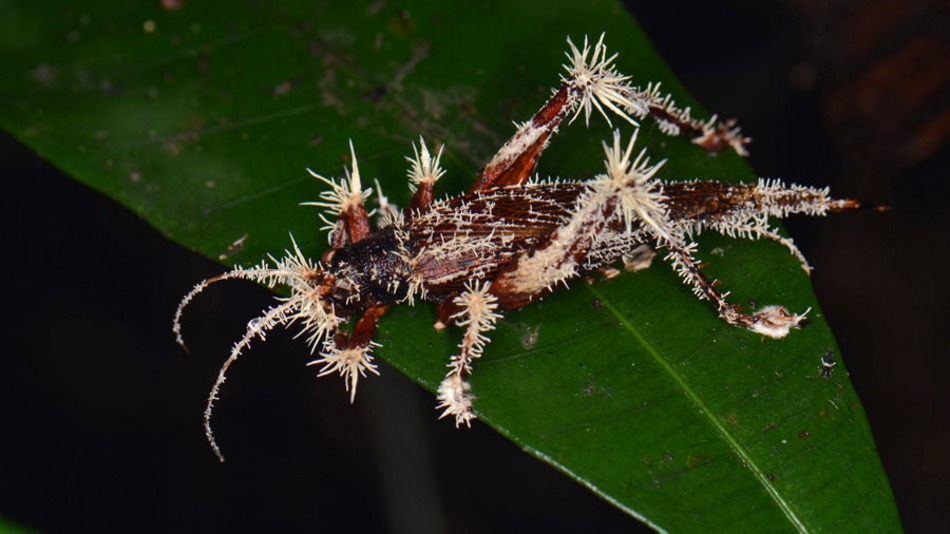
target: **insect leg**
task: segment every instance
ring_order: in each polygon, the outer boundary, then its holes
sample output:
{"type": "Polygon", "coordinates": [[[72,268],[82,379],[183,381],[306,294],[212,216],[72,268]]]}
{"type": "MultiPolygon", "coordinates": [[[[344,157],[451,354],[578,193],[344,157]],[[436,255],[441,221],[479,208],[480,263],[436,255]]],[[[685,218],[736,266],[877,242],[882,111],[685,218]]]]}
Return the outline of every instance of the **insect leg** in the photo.
{"type": "Polygon", "coordinates": [[[742,136],[734,121],[718,122],[715,116],[705,121],[692,118],[689,108],[678,108],[670,96],[661,93],[659,84],[648,84],[644,90],[629,83],[630,77],[618,72],[614,65],[615,55],[608,56],[602,37],[592,47],[586,38],[580,50],[569,40],[568,62],[564,67],[567,71],[558,90],[531,119],[523,124],[486,166],[472,187],[473,192],[495,187],[521,184],[528,180],[549,140],[565,117],[572,115],[571,122],[583,113],[587,123],[594,108],[610,123],[609,112],[637,126],[637,119],[651,116],[659,123],[661,131],[669,135],[683,135],[709,151],[718,151],[731,146],[739,155],[748,155],[745,146],[751,139],[742,136]]]}
{"type": "Polygon", "coordinates": [[[608,57],[602,36],[592,48],[585,37],[583,48],[579,49],[568,39],[570,50],[567,55],[570,61],[565,67],[570,75],[564,79],[583,89],[582,99],[577,108],[577,116],[583,111],[588,121],[594,107],[610,122],[604,108],[636,125],[634,118],[653,117],[658,123],[661,131],[668,135],[682,135],[709,151],[714,152],[730,147],[743,157],[748,154],[744,146],[752,140],[743,136],[733,120],[718,122],[716,116],[704,121],[692,117],[690,107],[678,108],[669,94],[661,93],[659,83],[648,83],[645,89],[629,84],[631,77],[618,72],[613,65],[616,54],[608,57]]]}
{"type": "MultiPolygon", "coordinates": [[[[646,240],[669,239],[675,229],[671,225],[663,204],[666,198],[654,176],[664,162],[652,164],[643,151],[634,158],[635,134],[624,149],[621,145],[619,132],[615,132],[612,146],[604,144],[607,173],[587,182],[585,191],[578,196],[569,219],[551,233],[547,240],[536,248],[522,253],[510,263],[493,281],[492,290],[502,301],[502,308],[509,309],[519,307],[551,291],[556,284],[564,282],[583,271],[609,264],[633,252],[637,245],[644,244],[646,240]]],[[[645,267],[651,259],[644,257],[641,266],[634,260],[630,268],[645,267]]]]}
{"type": "Polygon", "coordinates": [[[631,118],[623,108],[630,108],[634,114],[645,115],[646,108],[626,100],[617,90],[634,91],[626,82],[629,77],[618,75],[612,64],[615,56],[607,58],[602,36],[593,50],[593,55],[588,59],[591,50],[585,37],[583,52],[579,50],[568,40],[571,50],[568,54],[571,64],[563,66],[569,73],[561,78],[561,86],[533,117],[519,127],[517,132],[512,136],[486,166],[477,179],[472,192],[495,187],[521,184],[528,180],[549,140],[565,117],[572,115],[576,118],[583,110],[588,121],[593,104],[610,123],[604,108],[622,117],[635,126],[637,122],[631,118]]]}
{"type": "Polygon", "coordinates": [[[351,404],[355,399],[356,391],[359,379],[366,376],[368,372],[378,375],[377,365],[373,363],[372,349],[380,345],[371,340],[378,321],[388,310],[389,306],[377,306],[368,308],[357,322],[352,332],[349,336],[341,332],[327,338],[324,342],[319,358],[306,365],[323,365],[317,375],[321,377],[334,373],[338,373],[344,378],[346,390],[350,393],[351,404]]]}
{"type": "Polygon", "coordinates": [[[435,183],[446,171],[439,165],[444,145],[440,146],[438,151],[434,157],[430,153],[421,135],[419,148],[413,143],[414,157],[406,157],[410,164],[410,169],[408,174],[410,181],[410,188],[414,188],[415,192],[410,202],[407,212],[408,218],[412,219],[416,214],[426,211],[433,200],[435,183]]]}
{"type": "Polygon", "coordinates": [[[793,256],[798,259],[803,270],[807,273],[811,273],[812,268],[803,254],[794,242],[792,238],[781,236],[775,228],[765,226],[750,228],[746,234],[751,239],[765,238],[776,242],[786,247],[793,256]]]}
{"type": "Polygon", "coordinates": [[[496,187],[521,184],[528,180],[534,171],[537,162],[549,139],[565,116],[572,112],[570,101],[576,102],[577,98],[570,99],[572,90],[568,84],[563,85],[531,119],[520,126],[515,134],[507,141],[486,166],[477,179],[471,191],[474,192],[496,187]]]}
{"type": "Polygon", "coordinates": [[[741,311],[741,306],[727,302],[728,293],[721,292],[715,287],[716,282],[710,280],[700,268],[699,261],[694,257],[695,244],[691,243],[685,246],[667,243],[669,250],[666,259],[671,260],[674,269],[693,290],[697,297],[712,302],[720,318],[730,324],[743,327],[759,334],[774,338],[781,338],[788,334],[790,329],[799,327],[807,312],[800,315],[791,313],[784,306],[767,306],[750,315],[741,311]]]}
{"type": "Polygon", "coordinates": [[[497,312],[498,300],[489,290],[489,282],[466,284],[466,290],[452,301],[461,309],[450,317],[456,324],[466,329],[457,354],[453,356],[449,365],[450,369],[438,390],[439,409],[444,410],[440,418],[455,416],[456,427],[462,424],[469,426],[471,420],[475,418],[472,408],[473,396],[470,392],[471,387],[466,379],[472,373],[472,361],[481,356],[485,345],[490,341],[486,333],[494,329],[496,321],[502,316],[497,312]]]}
{"type": "Polygon", "coordinates": [[[324,255],[323,261],[329,261],[335,251],[348,244],[358,242],[373,233],[364,201],[371,193],[371,189],[363,190],[356,156],[351,140],[350,147],[352,162],[352,170],[346,170],[346,178],[339,182],[322,176],[308,169],[311,175],[331,187],[330,191],[325,191],[320,194],[321,201],[305,202],[301,204],[325,208],[326,214],[337,219],[331,223],[324,215],[320,216],[330,230],[330,247],[324,255]]]}
{"type": "Polygon", "coordinates": [[[568,280],[587,268],[585,261],[592,247],[606,227],[615,205],[589,190],[578,202],[578,208],[567,222],[553,231],[547,239],[535,249],[523,251],[496,276],[492,283],[491,292],[497,296],[502,310],[517,309],[551,292],[557,284],[566,284],[568,280]]]}

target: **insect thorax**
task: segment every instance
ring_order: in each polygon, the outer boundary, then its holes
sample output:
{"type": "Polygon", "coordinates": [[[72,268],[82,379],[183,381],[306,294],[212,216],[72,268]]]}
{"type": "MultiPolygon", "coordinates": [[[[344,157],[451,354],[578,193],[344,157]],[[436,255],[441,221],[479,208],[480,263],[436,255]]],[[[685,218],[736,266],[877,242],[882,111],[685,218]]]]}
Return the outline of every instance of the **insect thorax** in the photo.
{"type": "Polygon", "coordinates": [[[389,226],[356,243],[341,248],[335,251],[328,264],[327,272],[335,278],[333,289],[327,297],[333,303],[337,310],[351,313],[360,313],[368,307],[395,303],[405,299],[409,290],[408,280],[409,272],[404,246],[397,237],[393,226],[389,226]]]}

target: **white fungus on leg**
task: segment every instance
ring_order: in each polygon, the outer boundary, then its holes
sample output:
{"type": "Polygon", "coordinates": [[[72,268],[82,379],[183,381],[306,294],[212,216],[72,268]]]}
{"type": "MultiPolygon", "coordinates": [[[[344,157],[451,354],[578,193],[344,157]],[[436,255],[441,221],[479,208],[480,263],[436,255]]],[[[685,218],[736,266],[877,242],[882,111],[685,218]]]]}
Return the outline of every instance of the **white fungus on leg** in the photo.
{"type": "Polygon", "coordinates": [[[496,321],[502,316],[497,311],[497,298],[488,291],[490,282],[479,283],[466,283],[466,290],[454,299],[454,303],[462,309],[451,317],[457,325],[465,328],[465,333],[459,347],[459,352],[453,356],[449,365],[450,370],[439,387],[438,408],[444,410],[440,418],[455,416],[456,426],[463,424],[469,426],[471,420],[475,417],[472,411],[472,396],[469,383],[465,379],[471,372],[472,361],[482,355],[485,346],[489,341],[486,333],[494,329],[496,321]]]}

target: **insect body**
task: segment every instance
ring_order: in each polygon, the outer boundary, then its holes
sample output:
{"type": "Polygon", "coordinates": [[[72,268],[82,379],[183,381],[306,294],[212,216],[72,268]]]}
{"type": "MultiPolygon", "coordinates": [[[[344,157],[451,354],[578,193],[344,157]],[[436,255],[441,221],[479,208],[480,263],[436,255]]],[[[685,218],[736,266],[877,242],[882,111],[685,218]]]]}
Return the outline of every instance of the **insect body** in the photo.
{"type": "Polygon", "coordinates": [[[651,163],[644,151],[634,152],[636,131],[626,144],[616,130],[611,144],[604,143],[605,172],[585,181],[545,181],[530,177],[541,154],[565,117],[590,116],[594,108],[609,120],[608,112],[632,123],[651,115],[668,135],[685,135],[708,151],[729,148],[744,156],[747,140],[731,122],[697,121],[659,92],[658,86],[636,87],[616,71],[601,38],[592,48],[586,41],[580,50],[571,42],[561,86],[531,120],[525,122],[485,167],[467,194],[434,202],[434,184],[444,173],[440,166],[441,149],[433,155],[423,141],[414,149],[409,176],[415,194],[403,214],[379,196],[383,221],[374,232],[364,202],[372,192],[363,189],[355,153],[345,179],[339,182],[311,173],[330,187],[314,205],[328,210],[331,246],[318,262],[305,257],[295,245],[283,256],[249,268],[238,268],[198,284],[183,300],[175,316],[174,331],[181,344],[180,321],[183,308],[210,283],[227,279],[247,279],[288,288],[290,294],[250,323],[244,337],[235,344],[212,389],[205,413],[205,429],[214,451],[223,460],[210,428],[211,409],[231,363],[255,340],[277,325],[299,322],[318,358],[310,364],[321,366],[319,376],[340,373],[353,399],[359,379],[378,370],[373,362],[373,335],[377,322],[392,305],[426,300],[438,304],[437,329],[455,324],[465,331],[439,390],[439,408],[459,425],[473,420],[473,397],[467,379],[501,313],[530,304],[577,277],[596,270],[613,273],[618,262],[633,270],[649,266],[653,248],[666,250],[666,258],[699,298],[709,300],[724,321],[776,339],[798,327],[805,313],[795,314],[780,306],[768,306],[750,314],[731,302],[700,269],[692,236],[706,229],[747,239],[768,238],[784,245],[810,270],[796,246],[769,225],[769,219],[796,213],[815,215],[858,207],[857,201],[829,199],[828,191],[764,180],[754,184],[728,184],[704,181],[662,181],[655,177],[664,162],[651,163]],[[356,321],[348,334],[340,327],[354,317],[356,321]]]}

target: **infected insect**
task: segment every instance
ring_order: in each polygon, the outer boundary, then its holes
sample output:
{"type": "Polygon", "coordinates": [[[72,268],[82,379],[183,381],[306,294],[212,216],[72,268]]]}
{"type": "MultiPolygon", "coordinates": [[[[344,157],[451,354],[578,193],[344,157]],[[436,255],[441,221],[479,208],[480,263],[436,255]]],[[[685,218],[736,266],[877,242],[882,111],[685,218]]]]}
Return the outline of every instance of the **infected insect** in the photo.
{"type": "Polygon", "coordinates": [[[660,92],[659,84],[632,86],[630,77],[619,73],[601,38],[592,47],[586,39],[580,49],[570,41],[560,87],[531,119],[522,124],[479,174],[472,189],[464,195],[434,201],[434,185],[445,172],[440,165],[442,148],[431,152],[422,139],[410,159],[409,182],[414,194],[405,212],[398,211],[378,192],[382,223],[374,230],[364,203],[372,191],[364,188],[351,142],[352,166],[340,182],[309,172],[330,188],[309,204],[325,209],[330,247],[317,262],[304,256],[294,242],[285,255],[248,268],[240,267],[200,283],[184,297],[176,312],[173,329],[181,345],[181,315],[188,303],[211,283],[234,278],[287,288],[290,294],[252,321],[224,364],[210,393],[204,416],[207,437],[216,455],[224,461],[211,429],[212,409],[229,367],[250,344],[276,326],[298,323],[317,358],[308,365],[319,366],[318,376],[341,374],[353,400],[360,377],[377,373],[372,337],[378,321],[393,304],[433,301],[438,307],[437,330],[454,324],[464,332],[438,392],[438,409],[458,425],[469,425],[475,415],[469,377],[502,313],[528,305],[577,277],[600,271],[605,277],[650,266],[657,249],[666,250],[665,258],[698,298],[710,301],[723,321],[772,338],[783,338],[791,329],[800,327],[807,311],[797,315],[780,306],[767,306],[750,313],[732,303],[701,270],[692,236],[708,229],[738,238],[774,240],[787,248],[809,270],[806,260],[790,239],[781,236],[768,220],[798,213],[815,216],[858,207],[857,201],[830,199],[828,191],[763,179],[753,184],[729,184],[710,181],[662,181],[655,177],[665,161],[653,163],[643,150],[635,152],[636,129],[626,143],[618,130],[604,147],[605,172],[585,181],[543,180],[531,177],[540,156],[564,120],[589,119],[595,110],[609,122],[612,114],[637,127],[637,120],[652,117],[666,135],[682,135],[708,151],[730,149],[745,156],[748,141],[732,121],[698,120],[660,92]],[[341,327],[352,318],[357,320],[348,334],[341,327]]]}

